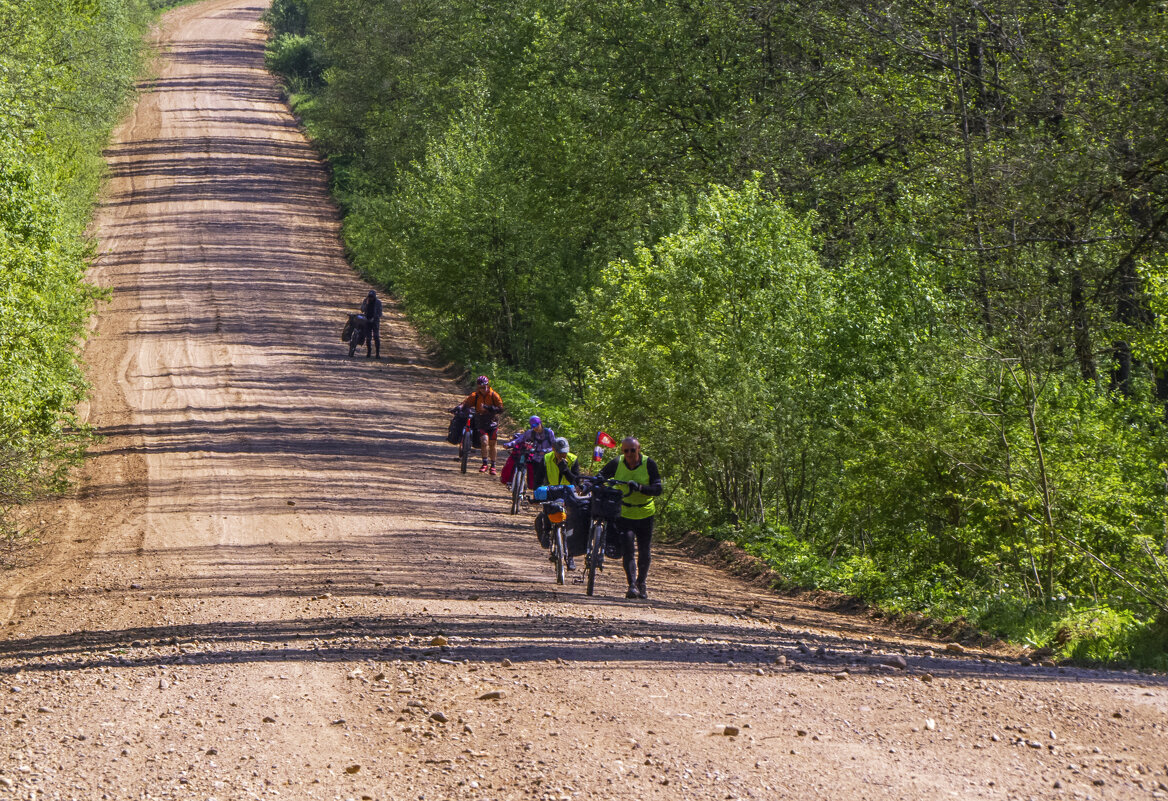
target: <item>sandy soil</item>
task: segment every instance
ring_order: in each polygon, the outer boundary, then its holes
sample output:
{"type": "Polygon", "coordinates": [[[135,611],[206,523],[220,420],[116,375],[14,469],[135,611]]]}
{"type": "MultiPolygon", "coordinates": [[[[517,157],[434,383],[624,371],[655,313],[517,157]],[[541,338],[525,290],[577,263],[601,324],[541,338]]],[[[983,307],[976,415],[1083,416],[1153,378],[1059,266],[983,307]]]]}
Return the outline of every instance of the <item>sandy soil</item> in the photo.
{"type": "Polygon", "coordinates": [[[103,435],[74,498],[41,510],[45,540],[24,565],[4,573],[0,610],[0,798],[334,799],[1137,798],[1168,796],[1168,687],[1163,679],[1130,673],[1030,667],[895,634],[864,618],[836,615],[767,593],[664,548],[651,574],[652,602],[626,602],[621,579],[609,570],[591,600],[576,583],[559,587],[524,515],[511,517],[504,488],[479,474],[461,475],[441,434],[458,391],[396,311],[388,310],[382,361],[347,360],[339,325],[367,289],[344,262],[323,171],[263,67],[258,0],[210,0],[169,13],[158,35],[159,67],[108,153],[112,176],[98,226],[102,254],[92,278],[112,291],[87,350],[95,390],[88,418],[103,435]]]}

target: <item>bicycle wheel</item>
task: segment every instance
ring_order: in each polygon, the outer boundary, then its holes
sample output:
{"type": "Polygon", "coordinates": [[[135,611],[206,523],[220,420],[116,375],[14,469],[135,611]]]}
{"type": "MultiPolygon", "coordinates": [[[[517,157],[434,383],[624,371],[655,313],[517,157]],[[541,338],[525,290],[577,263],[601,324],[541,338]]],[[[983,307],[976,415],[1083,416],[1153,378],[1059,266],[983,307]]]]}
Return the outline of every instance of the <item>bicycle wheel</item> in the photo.
{"type": "Polygon", "coordinates": [[[464,430],[460,446],[460,451],[459,455],[460,461],[460,468],[462,473],[467,473],[467,465],[472,443],[471,441],[472,433],[468,430],[464,430]]]}
{"type": "Polygon", "coordinates": [[[586,595],[593,596],[596,570],[600,567],[604,551],[604,523],[598,520],[593,522],[588,543],[588,556],[586,568],[586,595]]]}
{"type": "Polygon", "coordinates": [[[567,555],[564,533],[564,527],[561,525],[556,525],[553,532],[552,546],[554,553],[555,560],[556,582],[561,585],[565,583],[567,555]]]}
{"type": "Polygon", "coordinates": [[[526,468],[520,465],[516,465],[511,482],[512,499],[511,512],[513,515],[518,513],[523,492],[523,472],[526,468]]]}

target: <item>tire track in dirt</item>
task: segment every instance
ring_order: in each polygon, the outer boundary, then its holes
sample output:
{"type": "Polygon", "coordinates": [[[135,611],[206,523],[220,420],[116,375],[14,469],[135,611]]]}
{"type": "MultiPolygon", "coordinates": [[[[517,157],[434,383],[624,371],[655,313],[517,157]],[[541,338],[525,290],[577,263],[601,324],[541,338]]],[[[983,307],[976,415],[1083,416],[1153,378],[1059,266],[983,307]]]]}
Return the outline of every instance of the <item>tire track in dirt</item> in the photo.
{"type": "Polygon", "coordinates": [[[111,178],[96,226],[103,250],[92,277],[112,292],[85,352],[95,386],[88,419],[103,434],[74,497],[52,510],[40,562],[5,575],[6,622],[1,647],[0,787],[45,798],[524,798],[1049,797],[1146,798],[1165,792],[1168,694],[1161,678],[1057,668],[1022,668],[980,654],[950,655],[933,644],[767,594],[665,548],[653,565],[651,604],[624,602],[620,578],[605,574],[591,600],[578,585],[557,586],[525,516],[509,516],[504,488],[480,475],[461,476],[441,434],[458,392],[394,308],[387,308],[385,360],[347,360],[338,323],[367,290],[344,262],[324,171],[263,68],[262,2],[211,0],[170,12],[157,35],[158,69],[108,151],[111,178]],[[889,652],[904,657],[904,669],[881,665],[889,652]]]}

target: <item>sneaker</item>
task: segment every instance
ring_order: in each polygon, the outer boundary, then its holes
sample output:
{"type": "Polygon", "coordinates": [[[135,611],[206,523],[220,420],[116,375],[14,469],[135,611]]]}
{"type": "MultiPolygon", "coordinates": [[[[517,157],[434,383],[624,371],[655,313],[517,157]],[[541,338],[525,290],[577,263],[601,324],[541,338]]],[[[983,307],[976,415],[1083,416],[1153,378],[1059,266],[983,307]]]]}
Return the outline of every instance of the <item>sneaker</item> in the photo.
{"type": "Polygon", "coordinates": [[[479,473],[483,473],[487,472],[489,468],[488,463],[484,462],[480,468],[479,473]]]}
{"type": "Polygon", "coordinates": [[[645,580],[640,581],[636,582],[635,587],[638,598],[646,600],[648,599],[647,588],[646,590],[645,580]]]}
{"type": "Polygon", "coordinates": [[[497,475],[495,466],[491,465],[489,468],[489,475],[493,476],[497,475]]]}
{"type": "Polygon", "coordinates": [[[639,598],[638,593],[634,586],[630,585],[626,593],[626,599],[635,599],[639,598]]]}

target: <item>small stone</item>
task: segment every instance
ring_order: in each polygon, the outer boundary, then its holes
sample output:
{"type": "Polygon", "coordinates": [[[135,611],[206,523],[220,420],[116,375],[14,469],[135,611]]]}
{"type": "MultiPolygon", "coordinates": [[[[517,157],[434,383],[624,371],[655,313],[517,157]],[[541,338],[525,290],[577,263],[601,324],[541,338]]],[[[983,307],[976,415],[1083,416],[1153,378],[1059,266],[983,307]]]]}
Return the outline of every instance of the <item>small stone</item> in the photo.
{"type": "Polygon", "coordinates": [[[1057,736],[1054,730],[1049,730],[1049,735],[1050,739],[1057,739],[1057,736]]]}
{"type": "Polygon", "coordinates": [[[170,685],[167,679],[163,678],[159,680],[158,688],[162,690],[168,689],[170,685]]]}
{"type": "Polygon", "coordinates": [[[346,719],[342,718],[339,718],[331,721],[331,725],[338,726],[346,724],[346,719]]]}
{"type": "Polygon", "coordinates": [[[934,679],[931,673],[921,673],[920,677],[921,681],[927,683],[931,683],[934,679]]]}
{"type": "Polygon", "coordinates": [[[143,589],[141,585],[137,583],[131,583],[130,585],[130,589],[137,590],[143,589]]]}
{"type": "Polygon", "coordinates": [[[430,640],[430,646],[445,646],[449,644],[447,638],[441,635],[437,635],[430,640]]]}
{"type": "Polygon", "coordinates": [[[362,767],[358,764],[356,764],[345,767],[345,773],[350,775],[358,773],[362,767]]]}
{"type": "Polygon", "coordinates": [[[131,644],[131,648],[140,648],[145,647],[146,643],[141,640],[134,640],[131,644]]]}
{"type": "Polygon", "coordinates": [[[763,669],[761,668],[757,668],[755,672],[757,676],[758,675],[761,676],[765,675],[763,669]]]}
{"type": "Polygon", "coordinates": [[[947,652],[957,654],[963,654],[967,651],[963,646],[955,642],[946,643],[945,649],[947,652]]]}
{"type": "Polygon", "coordinates": [[[4,776],[0,776],[0,786],[7,788],[12,788],[13,784],[12,780],[4,776]]]}
{"type": "Polygon", "coordinates": [[[904,657],[898,654],[889,654],[881,657],[881,664],[894,668],[903,670],[907,668],[907,663],[904,657]]]}
{"type": "Polygon", "coordinates": [[[1000,742],[1001,738],[1000,735],[999,735],[995,733],[991,735],[991,740],[994,742],[1000,742]]]}
{"type": "Polygon", "coordinates": [[[1122,713],[1119,711],[1115,711],[1112,715],[1113,718],[1118,719],[1122,719],[1123,717],[1122,713]]]}
{"type": "Polygon", "coordinates": [[[276,723],[275,717],[267,716],[262,717],[262,722],[268,724],[272,724],[276,723]]]}
{"type": "Polygon", "coordinates": [[[1098,786],[1104,786],[1105,782],[1103,778],[1097,778],[1093,780],[1093,785],[1098,786]]]}
{"type": "Polygon", "coordinates": [[[1055,789],[1059,789],[1063,786],[1062,785],[1060,781],[1056,780],[1053,784],[1053,788],[1055,789]]]}
{"type": "Polygon", "coordinates": [[[774,664],[782,666],[787,664],[787,657],[784,655],[780,655],[775,657],[774,664]]]}
{"type": "Polygon", "coordinates": [[[205,753],[208,756],[215,756],[219,754],[216,748],[212,747],[207,749],[205,753]]]}
{"type": "Polygon", "coordinates": [[[36,709],[38,713],[45,714],[52,712],[48,707],[44,706],[40,706],[36,709]]]}
{"type": "Polygon", "coordinates": [[[446,715],[439,711],[434,711],[436,712],[431,713],[429,717],[432,721],[439,723],[445,723],[449,721],[446,715]]]}
{"type": "Polygon", "coordinates": [[[726,725],[723,729],[722,734],[725,736],[733,737],[738,735],[740,731],[738,727],[730,725],[726,725]]]}
{"type": "Polygon", "coordinates": [[[501,690],[492,690],[481,694],[478,698],[478,700],[498,700],[504,698],[504,692],[501,690]]]}
{"type": "Polygon", "coordinates": [[[504,667],[511,667],[512,663],[510,659],[508,658],[504,658],[500,664],[504,667]]]}
{"type": "Polygon", "coordinates": [[[833,678],[838,681],[842,681],[849,678],[849,674],[845,671],[841,671],[841,672],[834,674],[833,678]]]}
{"type": "Polygon", "coordinates": [[[474,729],[468,724],[463,724],[463,734],[472,734],[474,729]]]}
{"type": "Polygon", "coordinates": [[[934,719],[928,718],[925,722],[925,728],[929,731],[936,731],[936,723],[934,719]]]}

